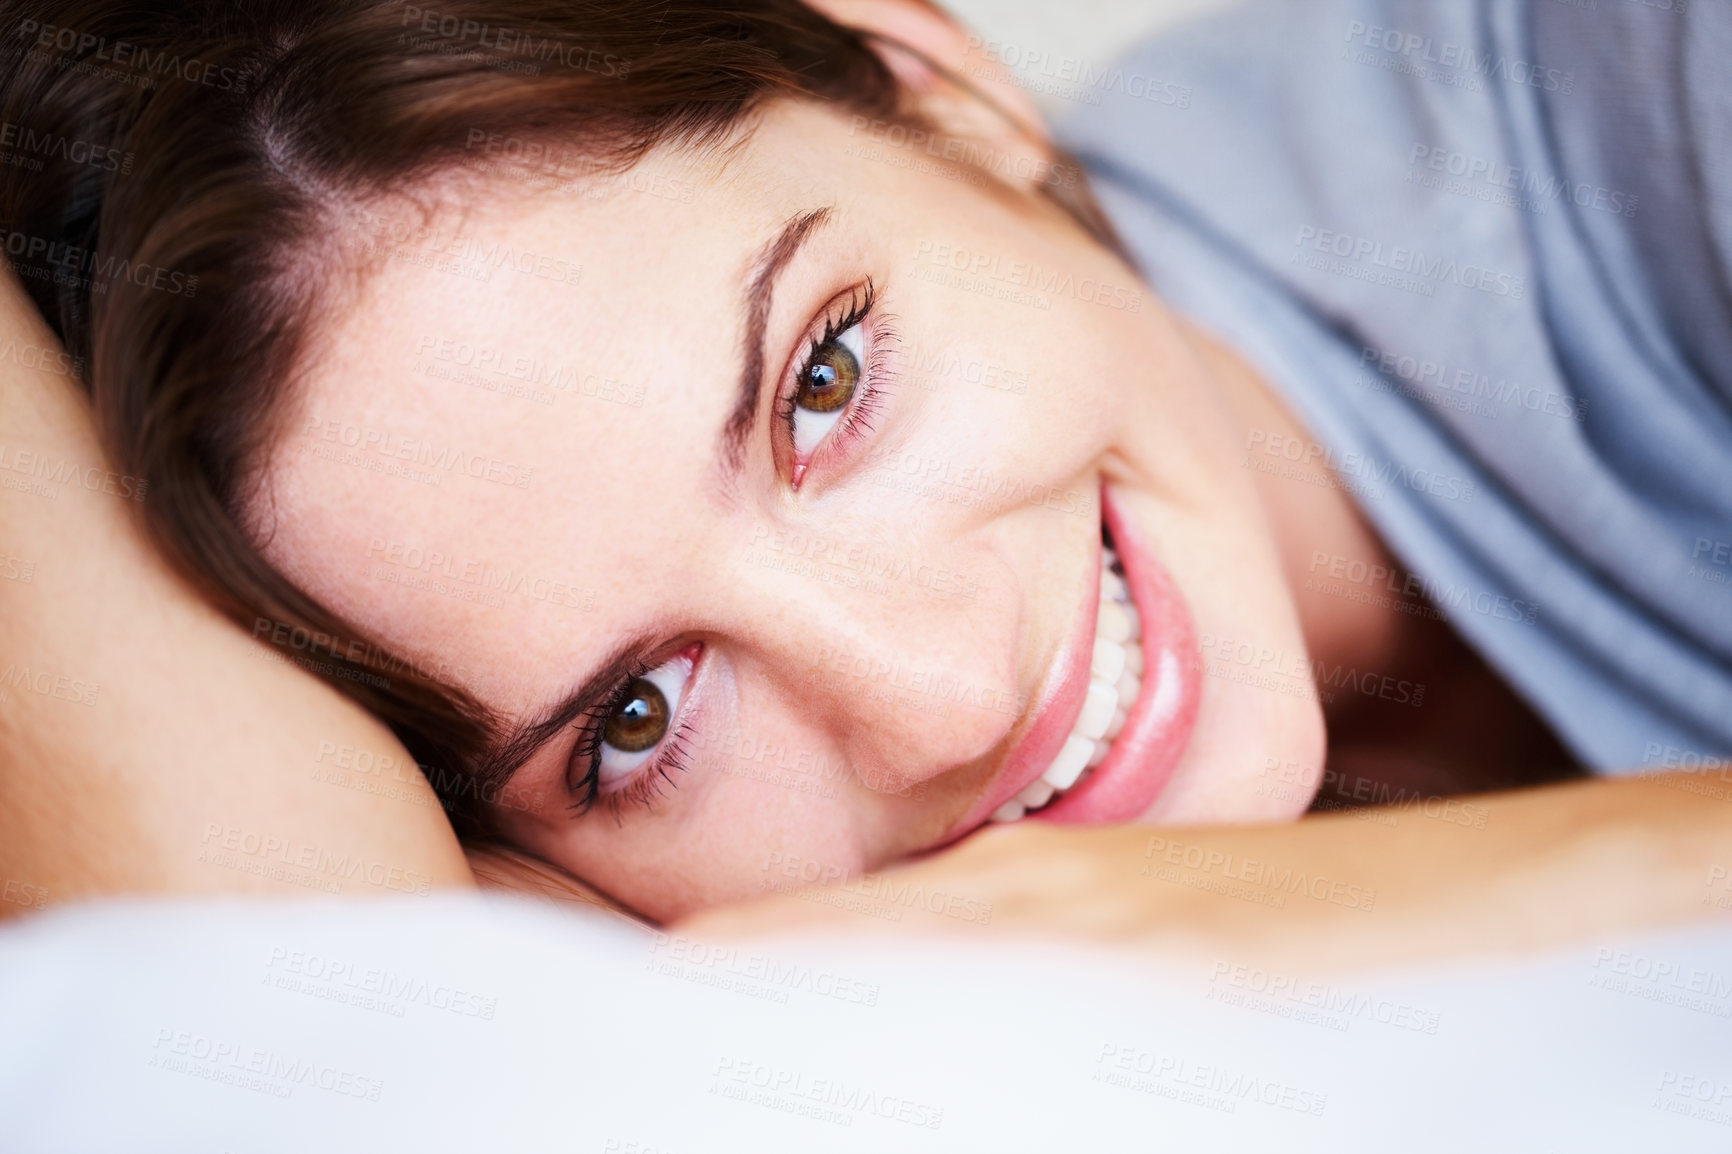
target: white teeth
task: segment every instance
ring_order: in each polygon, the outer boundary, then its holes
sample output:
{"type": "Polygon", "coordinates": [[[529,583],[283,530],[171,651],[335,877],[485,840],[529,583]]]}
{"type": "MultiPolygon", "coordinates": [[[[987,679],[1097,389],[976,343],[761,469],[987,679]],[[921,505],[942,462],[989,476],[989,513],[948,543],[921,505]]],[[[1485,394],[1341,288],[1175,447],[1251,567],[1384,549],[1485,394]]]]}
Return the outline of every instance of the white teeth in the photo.
{"type": "Polygon", "coordinates": [[[1037,809],[1046,804],[1052,797],[1055,791],[1053,786],[1043,779],[1038,779],[1026,787],[1016,796],[1015,801],[1030,810],[1037,809]]]}
{"type": "Polygon", "coordinates": [[[1041,777],[1057,790],[1068,789],[1080,776],[1093,752],[1094,744],[1092,740],[1072,734],[1068,737],[1058,755],[1041,777]]]}
{"type": "Polygon", "coordinates": [[[1103,681],[1109,684],[1116,684],[1125,667],[1127,659],[1125,647],[1103,637],[1096,637],[1090,674],[1093,680],[1103,681]]]}
{"type": "Polygon", "coordinates": [[[1128,589],[1123,578],[1103,565],[1100,584],[1102,597],[1123,603],[1128,601],[1128,589]]]}
{"type": "Polygon", "coordinates": [[[1130,616],[1131,606],[1113,601],[1101,601],[1097,618],[1097,636],[1107,638],[1121,645],[1132,638],[1132,620],[1130,616]]]}
{"type": "Polygon", "coordinates": [[[1091,680],[1082,710],[1073,726],[1072,734],[1093,741],[1103,736],[1113,714],[1119,704],[1119,693],[1114,684],[1099,680],[1091,680]]]}
{"type": "Polygon", "coordinates": [[[1100,584],[1100,596],[1088,687],[1082,707],[1065,744],[1041,776],[992,813],[990,821],[1001,823],[1014,822],[1054,801],[1110,755],[1113,741],[1125,725],[1127,712],[1140,694],[1144,655],[1140,644],[1141,622],[1114,552],[1104,548],[1100,584]]]}
{"type": "Polygon", "coordinates": [[[1123,646],[1126,656],[1125,669],[1139,677],[1144,673],[1143,649],[1140,645],[1123,646]]]}

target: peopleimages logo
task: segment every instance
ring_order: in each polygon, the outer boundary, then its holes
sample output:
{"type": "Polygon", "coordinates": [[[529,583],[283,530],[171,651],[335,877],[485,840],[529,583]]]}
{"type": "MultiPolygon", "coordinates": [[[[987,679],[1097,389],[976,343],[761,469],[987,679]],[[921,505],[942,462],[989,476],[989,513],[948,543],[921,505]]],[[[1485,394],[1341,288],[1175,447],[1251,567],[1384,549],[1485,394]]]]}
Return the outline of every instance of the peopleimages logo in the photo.
{"type": "MultiPolygon", "coordinates": [[[[1164,881],[1183,881],[1176,869],[1188,870],[1196,875],[1246,883],[1250,886],[1268,891],[1270,897],[1302,896],[1356,910],[1369,911],[1373,909],[1378,890],[1345,880],[1312,873],[1273,861],[1248,858],[1224,850],[1157,836],[1151,837],[1145,851],[1145,863],[1142,873],[1164,881]]],[[[1285,903],[1278,900],[1259,903],[1280,907],[1285,903]]],[[[1191,887],[1213,889],[1205,884],[1191,887]]]]}
{"type": "MultiPolygon", "coordinates": [[[[467,47],[520,57],[540,64],[555,63],[571,70],[595,73],[605,77],[622,77],[629,71],[631,61],[603,49],[570,43],[550,36],[541,36],[530,30],[491,25],[437,10],[404,4],[401,26],[408,30],[404,36],[439,37],[454,47],[467,47]]],[[[421,51],[432,45],[427,39],[407,40],[411,47],[421,51]]],[[[539,72],[537,67],[518,69],[518,71],[539,72]]]]}
{"type": "Polygon", "coordinates": [[[73,28],[24,18],[16,27],[17,38],[29,44],[28,55],[38,59],[47,58],[58,68],[85,74],[103,75],[145,88],[155,88],[158,80],[169,79],[236,92],[246,91],[248,75],[242,70],[175,54],[165,49],[153,55],[149,47],[99,36],[73,28]]]}
{"type": "Polygon", "coordinates": [[[291,950],[282,946],[274,946],[264,967],[267,980],[278,988],[351,1003],[402,1017],[405,1004],[416,1003],[463,1017],[493,1020],[497,1007],[497,998],[376,966],[369,966],[312,951],[291,950]]]}
{"type": "Polygon", "coordinates": [[[42,171],[41,157],[123,174],[130,174],[134,160],[134,153],[82,140],[8,121],[0,125],[0,148],[7,150],[0,154],[0,162],[16,163],[33,171],[42,171]]]}
{"type": "Polygon", "coordinates": [[[1448,282],[1493,295],[1518,300],[1525,298],[1525,277],[1441,256],[1428,256],[1423,250],[1403,245],[1389,245],[1373,238],[1306,225],[1297,229],[1293,261],[1310,267],[1429,296],[1431,283],[1448,282]]]}
{"type": "MultiPolygon", "coordinates": [[[[259,864],[278,865],[304,872],[325,883],[313,887],[340,893],[340,882],[351,881],[407,894],[424,895],[430,892],[432,876],[380,860],[344,852],[338,853],[322,846],[215,822],[206,822],[198,860],[233,869],[245,858],[259,864]]],[[[243,868],[243,872],[255,873],[268,872],[257,868],[243,868]]]]}
{"type": "Polygon", "coordinates": [[[1262,429],[1253,429],[1247,435],[1245,467],[1325,487],[1340,487],[1366,499],[1375,500],[1388,489],[1398,486],[1442,499],[1467,503],[1473,500],[1478,488],[1472,479],[1423,468],[1414,468],[1396,461],[1356,451],[1340,453],[1317,442],[1304,441],[1297,437],[1262,429]]]}
{"type": "Polygon", "coordinates": [[[1024,303],[1046,302],[1036,307],[1051,308],[1050,297],[1065,297],[1084,303],[1133,313],[1141,310],[1141,292],[1089,277],[1078,277],[1067,271],[1044,267],[1029,260],[1007,259],[1000,254],[922,238],[918,243],[913,257],[916,264],[957,286],[975,291],[1021,290],[1022,299],[1012,293],[1008,298],[1024,303]]]}
{"type": "Polygon", "coordinates": [[[1102,104],[1102,92],[1110,92],[1136,99],[1180,109],[1189,109],[1194,91],[1190,86],[1167,79],[1126,70],[1117,64],[1097,64],[1078,57],[1055,55],[1045,48],[1034,49],[1007,42],[986,40],[970,35],[963,54],[970,57],[979,54],[981,63],[966,66],[966,75],[978,79],[1006,78],[1015,86],[1043,96],[1094,105],[1102,104]],[[995,72],[989,65],[1001,65],[1007,72],[995,72]]]}
{"type": "Polygon", "coordinates": [[[1361,349],[1360,367],[1374,371],[1380,379],[1400,382],[1402,395],[1415,399],[1424,399],[1443,407],[1495,418],[1499,410],[1521,410],[1578,421],[1585,417],[1588,400],[1499,377],[1494,377],[1470,367],[1453,367],[1440,361],[1392,352],[1367,345],[1361,349]]]}
{"type": "Polygon", "coordinates": [[[1732,975],[1683,965],[1673,958],[1660,958],[1637,952],[1601,947],[1596,950],[1589,982],[1590,987],[1610,990],[1652,1000],[1664,1001],[1724,1017],[1732,1017],[1732,975]]]}
{"type": "Polygon", "coordinates": [[[758,526],[753,531],[747,545],[749,550],[755,550],[881,581],[902,581],[941,595],[974,601],[979,595],[982,586],[978,575],[924,562],[920,558],[885,552],[871,543],[839,540],[758,526]]]}
{"type": "Polygon", "coordinates": [[[904,910],[914,909],[972,924],[985,925],[990,923],[993,911],[991,902],[954,892],[933,888],[904,877],[867,873],[855,875],[839,864],[776,851],[769,856],[763,868],[762,888],[783,892],[792,892],[809,887],[824,887],[839,894],[854,895],[875,903],[880,914],[893,914],[887,920],[899,921],[904,910]]]}
{"type": "Polygon", "coordinates": [[[758,953],[658,932],[655,936],[647,968],[661,974],[715,987],[734,989],[771,1000],[786,1003],[791,990],[866,1007],[876,1006],[881,990],[878,984],[758,953]]]}
{"type": "Polygon", "coordinates": [[[1387,70],[1410,74],[1477,91],[1485,78],[1566,95],[1573,91],[1573,71],[1540,66],[1532,62],[1506,56],[1484,47],[1438,39],[1415,31],[1391,28],[1356,20],[1348,22],[1345,40],[1349,43],[1348,53],[1362,47],[1372,52],[1356,54],[1356,62],[1380,65],[1387,70]]]}
{"type": "Polygon", "coordinates": [[[1631,217],[1636,214],[1639,199],[1637,195],[1581,181],[1572,181],[1555,174],[1544,174],[1511,165],[1501,160],[1481,157],[1445,148],[1416,143],[1410,149],[1408,183],[1422,183],[1423,170],[1456,178],[1466,185],[1483,184],[1493,189],[1520,193],[1542,211],[1544,203],[1566,200],[1580,208],[1590,208],[1610,214],[1631,217]]]}
{"type": "MultiPolygon", "coordinates": [[[[864,155],[868,159],[883,160],[893,156],[921,157],[953,164],[1007,181],[1027,181],[1055,187],[1073,188],[1081,182],[1081,172],[1075,165],[995,148],[983,141],[963,136],[956,136],[894,121],[855,116],[850,125],[850,136],[864,141],[863,147],[870,149],[890,148],[892,153],[854,151],[853,155],[864,155]]],[[[920,171],[938,171],[921,167],[920,171]]]]}
{"type": "Polygon", "coordinates": [[[1092,1080],[1234,1114],[1242,1101],[1319,1117],[1326,1109],[1327,1095],[1311,1089],[1171,1053],[1156,1052],[1133,1045],[1109,1042],[1101,1044],[1092,1080]]]}
{"type": "Polygon", "coordinates": [[[287,1099],[299,1085],[368,1101],[380,1101],[383,1087],[382,1080],[306,1058],[235,1041],[164,1027],[157,1029],[148,1062],[151,1067],[272,1094],[287,1099]]]}
{"type": "Polygon", "coordinates": [[[515,488],[529,488],[534,476],[534,467],[497,459],[426,439],[407,436],[396,430],[375,428],[317,415],[309,416],[302,431],[304,438],[355,451],[349,454],[323,453],[315,446],[315,455],[375,471],[396,472],[419,479],[424,475],[437,485],[445,476],[457,475],[515,488]],[[422,469],[397,468],[401,466],[426,467],[422,469]]]}
{"type": "Polygon", "coordinates": [[[88,287],[93,294],[106,292],[113,285],[128,282],[140,287],[194,299],[199,277],[168,268],[109,255],[100,257],[95,249],[72,245],[60,240],[13,231],[0,233],[0,239],[17,275],[31,279],[44,280],[66,287],[88,287]]]}
{"type": "MultiPolygon", "coordinates": [[[[1460,611],[1470,611],[1498,620],[1531,625],[1537,621],[1538,603],[1495,592],[1378,564],[1319,550],[1314,552],[1307,573],[1340,582],[1381,590],[1400,597],[1426,600],[1438,606],[1460,611]]],[[[1308,579],[1307,588],[1313,587],[1308,579]]]]}
{"type": "Polygon", "coordinates": [[[847,1126],[857,1117],[874,1118],[934,1130],[942,1126],[944,1107],[885,1092],[837,1077],[815,1077],[805,1072],[768,1065],[748,1058],[720,1058],[713,1072],[712,1094],[847,1126]]]}
{"type": "Polygon", "coordinates": [[[1318,1024],[1344,1031],[1350,1023],[1346,1020],[1356,1018],[1418,1033],[1436,1035],[1441,1015],[1433,1011],[1326,982],[1246,965],[1217,960],[1211,973],[1209,999],[1269,1012],[1270,1007],[1285,1003],[1318,1011],[1318,1024]]]}
{"type": "Polygon", "coordinates": [[[12,477],[0,478],[0,484],[7,488],[18,488],[53,500],[58,494],[57,486],[76,487],[143,502],[148,488],[148,481],[98,466],[86,465],[68,458],[56,457],[44,452],[0,443],[0,474],[19,474],[30,479],[31,485],[10,484],[12,477]]]}
{"type": "Polygon", "coordinates": [[[30,692],[57,700],[88,707],[95,707],[101,686],[72,675],[54,672],[13,662],[0,669],[0,687],[21,692],[30,692]]]}

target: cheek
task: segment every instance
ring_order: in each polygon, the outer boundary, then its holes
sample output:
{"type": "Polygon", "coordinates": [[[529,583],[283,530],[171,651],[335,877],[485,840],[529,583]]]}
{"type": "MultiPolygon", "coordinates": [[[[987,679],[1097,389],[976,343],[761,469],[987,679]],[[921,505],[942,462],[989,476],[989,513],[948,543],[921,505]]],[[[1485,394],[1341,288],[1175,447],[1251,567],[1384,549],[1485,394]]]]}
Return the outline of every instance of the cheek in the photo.
{"type": "Polygon", "coordinates": [[[900,385],[933,407],[932,427],[958,451],[967,451],[1009,470],[1046,472],[1100,452],[1132,425],[1163,420],[1167,426],[1192,424],[1196,390],[1162,337],[1152,302],[1144,298],[1136,314],[1077,299],[1078,284],[1094,292],[1105,280],[1129,276],[1100,255],[1023,230],[1013,242],[970,232],[936,250],[969,267],[984,263],[981,272],[958,271],[916,246],[906,254],[893,308],[903,322],[900,385]]]}
{"type": "Polygon", "coordinates": [[[897,323],[890,417],[869,453],[876,466],[896,473],[899,480],[965,487],[1068,472],[1102,445],[1114,421],[1116,397],[1106,360],[1097,354],[1101,343],[1089,330],[1064,334],[1053,331],[1047,317],[1023,315],[1019,308],[917,282],[901,287],[894,305],[897,323]],[[916,415],[913,421],[897,421],[902,410],[916,415]]]}
{"type": "Polygon", "coordinates": [[[665,922],[701,909],[851,877],[872,863],[871,797],[863,795],[842,757],[801,728],[756,723],[748,736],[721,725],[713,737],[692,740],[688,768],[650,811],[627,805],[618,823],[603,805],[579,819],[549,804],[539,817],[501,814],[505,834],[644,915],[665,922]]]}

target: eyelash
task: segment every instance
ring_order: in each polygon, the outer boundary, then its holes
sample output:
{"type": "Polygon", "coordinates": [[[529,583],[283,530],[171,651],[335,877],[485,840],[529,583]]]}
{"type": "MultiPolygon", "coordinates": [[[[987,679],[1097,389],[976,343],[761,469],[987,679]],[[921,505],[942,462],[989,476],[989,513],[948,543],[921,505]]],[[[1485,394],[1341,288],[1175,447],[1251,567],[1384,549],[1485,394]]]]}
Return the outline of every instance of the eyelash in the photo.
{"type": "Polygon", "coordinates": [[[577,817],[590,813],[598,800],[610,811],[617,825],[623,821],[623,807],[629,803],[649,808],[669,790],[677,787],[672,774],[684,774],[689,768],[691,725],[684,718],[671,730],[652,760],[636,769],[623,787],[604,794],[600,792],[599,777],[606,720],[627,703],[633,684],[653,667],[644,665],[622,678],[619,686],[588,723],[583,725],[571,761],[588,765],[584,774],[574,787],[581,795],[568,807],[577,817]]]}
{"type": "MultiPolygon", "coordinates": [[[[872,430],[872,420],[886,396],[889,377],[889,350],[897,338],[890,316],[880,315],[867,336],[866,363],[861,366],[861,379],[847,411],[814,453],[830,453],[872,430]]],[[[776,410],[791,445],[794,439],[799,385],[823,347],[869,316],[877,302],[877,288],[868,280],[850,294],[847,313],[827,318],[822,335],[810,341],[791,381],[786,384],[776,410]]]]}
{"type": "MultiPolygon", "coordinates": [[[[599,800],[609,810],[617,823],[623,822],[623,809],[627,802],[649,808],[676,785],[673,774],[687,772],[692,734],[690,723],[682,719],[664,740],[654,759],[634,772],[625,786],[605,794],[599,792],[601,749],[607,718],[626,704],[633,684],[651,668],[641,665],[627,674],[593,718],[583,726],[572,756],[572,764],[588,764],[583,776],[573,787],[581,796],[567,808],[579,817],[591,812],[599,800]]],[[[889,349],[897,340],[891,317],[881,315],[870,333],[861,378],[848,410],[818,449],[840,445],[872,430],[872,420],[887,392],[889,349]]],[[[799,381],[806,375],[820,349],[869,316],[877,300],[877,291],[871,280],[850,296],[847,313],[827,318],[822,336],[810,341],[796,373],[777,408],[792,444],[799,381]]]]}

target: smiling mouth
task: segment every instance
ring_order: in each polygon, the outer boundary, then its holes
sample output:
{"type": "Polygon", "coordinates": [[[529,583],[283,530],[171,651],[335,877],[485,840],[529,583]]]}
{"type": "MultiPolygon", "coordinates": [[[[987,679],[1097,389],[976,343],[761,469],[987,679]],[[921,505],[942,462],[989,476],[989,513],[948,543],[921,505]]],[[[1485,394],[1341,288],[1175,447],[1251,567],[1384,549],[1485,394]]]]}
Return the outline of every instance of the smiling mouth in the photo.
{"type": "Polygon", "coordinates": [[[1028,722],[984,793],[940,841],[942,845],[985,825],[1030,820],[1063,824],[1103,825],[1134,821],[1151,812],[1172,778],[1190,742],[1201,702],[1202,678],[1195,625],[1184,596],[1112,486],[1102,482],[1100,552],[1090,557],[1089,573],[1099,586],[1085,586],[1067,637],[1060,642],[1024,719],[1028,722]]]}
{"type": "Polygon", "coordinates": [[[1144,660],[1141,617],[1129,591],[1124,572],[1107,528],[1103,523],[1100,591],[1088,685],[1082,708],[1057,755],[1040,776],[992,813],[987,820],[1002,823],[1014,822],[1057,801],[1088,778],[1105,761],[1141,691],[1144,660]]]}

